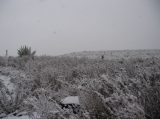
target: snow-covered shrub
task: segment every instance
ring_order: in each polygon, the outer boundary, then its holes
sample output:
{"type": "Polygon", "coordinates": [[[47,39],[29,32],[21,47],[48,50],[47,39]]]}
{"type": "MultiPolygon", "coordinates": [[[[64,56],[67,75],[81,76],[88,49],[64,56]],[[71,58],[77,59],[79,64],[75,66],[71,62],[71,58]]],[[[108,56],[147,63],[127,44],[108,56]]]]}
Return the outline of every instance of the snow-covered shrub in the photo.
{"type": "Polygon", "coordinates": [[[121,94],[115,93],[110,97],[106,98],[106,104],[113,109],[115,113],[117,118],[124,119],[145,119],[145,113],[142,106],[138,104],[138,101],[136,97],[132,95],[128,94],[121,94]]]}
{"type": "Polygon", "coordinates": [[[18,59],[17,61],[18,58],[10,56],[8,58],[8,66],[13,67],[18,67],[18,59]]]}
{"type": "MultiPolygon", "coordinates": [[[[158,83],[159,85],[159,80],[158,76],[152,76],[160,71],[160,61],[158,58],[138,59],[126,59],[128,60],[123,59],[122,61],[118,60],[103,60],[103,61],[87,59],[68,58],[66,57],[62,58],[56,57],[40,57],[35,59],[36,65],[32,65],[31,72],[34,83],[35,90],[42,87],[51,92],[50,95],[54,100],[59,100],[65,97],[70,95],[74,96],[74,94],[78,96],[78,91],[77,87],[80,85],[85,88],[84,96],[80,96],[81,98],[86,97],[86,100],[82,101],[84,104],[87,110],[91,110],[90,113],[93,111],[92,107],[94,107],[91,97],[95,97],[95,92],[101,95],[101,98],[95,98],[93,101],[99,109],[98,105],[103,105],[99,107],[105,107],[105,105],[112,110],[106,114],[114,113],[115,118],[129,118],[133,119],[138,118],[144,118],[144,114],[147,117],[155,117],[152,115],[159,114],[158,108],[159,110],[159,105],[156,100],[160,99],[158,91],[159,90],[158,83]],[[155,109],[156,113],[151,112],[155,109]],[[108,100],[106,102],[101,99],[108,100]],[[153,91],[153,86],[156,86],[153,91]],[[152,102],[156,102],[153,105],[152,102]]],[[[103,108],[98,110],[103,110],[103,108]]]]}
{"type": "MultiPolygon", "coordinates": [[[[32,99],[31,108],[33,112],[37,112],[42,116],[43,110],[49,110],[46,115],[53,118],[69,118],[73,117],[82,119],[83,118],[102,118],[125,119],[136,119],[155,118],[159,118],[160,96],[159,91],[160,81],[159,71],[160,73],[160,59],[156,58],[140,59],[135,59],[109,60],[103,60],[83,59],[64,57],[65,58],[55,57],[50,57],[45,56],[41,57],[36,57],[34,61],[29,62],[21,61],[22,65],[19,64],[19,59],[15,61],[15,64],[22,69],[22,66],[27,78],[27,82],[21,79],[13,78],[15,83],[16,84],[20,84],[23,90],[24,94],[28,96],[32,99]],[[39,103],[42,102],[53,106],[53,110],[58,108],[54,105],[59,105],[60,100],[69,96],[80,96],[80,107],[83,110],[80,115],[75,116],[72,112],[66,112],[60,109],[60,113],[50,113],[50,107],[45,108],[44,104],[39,103]],[[37,94],[37,91],[42,92],[41,88],[45,90],[45,95],[41,94],[37,94]],[[40,109],[38,108],[43,109],[40,111],[35,111],[40,109]],[[80,88],[77,87],[82,87],[82,91],[80,88]],[[40,106],[35,106],[40,104],[40,106]]],[[[27,105],[24,106],[27,108],[27,105]]]]}
{"type": "Polygon", "coordinates": [[[160,117],[160,76],[159,71],[157,74],[155,71],[155,73],[149,76],[150,81],[148,85],[145,86],[147,86],[143,92],[143,103],[144,109],[146,113],[148,118],[159,119],[160,117]]]}
{"type": "Polygon", "coordinates": [[[55,102],[53,102],[49,101],[49,100],[45,94],[38,94],[38,97],[37,98],[33,97],[29,100],[28,99],[29,105],[30,103],[33,107],[32,111],[34,112],[34,111],[38,114],[34,115],[34,113],[33,113],[32,117],[33,116],[37,119],[47,119],[50,117],[48,116],[53,116],[57,113],[58,113],[60,108],[59,108],[55,102]]]}
{"type": "Polygon", "coordinates": [[[132,91],[128,89],[126,85],[124,80],[120,77],[114,78],[109,78],[108,80],[107,76],[103,75],[101,78],[97,79],[88,79],[86,85],[81,86],[83,87],[80,91],[80,100],[82,104],[82,105],[89,113],[92,118],[102,118],[107,118],[120,119],[118,118],[127,119],[145,119],[145,114],[143,106],[140,104],[139,103],[137,97],[131,94],[133,92],[132,91]],[[94,114],[94,117],[91,116],[94,114]]]}
{"type": "Polygon", "coordinates": [[[26,79],[24,74],[22,72],[11,67],[6,67],[1,69],[0,77],[1,79],[0,81],[2,85],[0,87],[0,111],[1,109],[0,115],[1,113],[5,116],[9,114],[10,115],[17,115],[22,111],[26,110],[27,106],[27,105],[24,104],[24,102],[27,97],[27,96],[31,94],[32,81],[26,79]]]}
{"type": "Polygon", "coordinates": [[[104,98],[101,94],[96,91],[88,90],[81,89],[80,96],[80,101],[82,108],[88,112],[91,119],[114,119],[115,117],[115,115],[112,109],[113,108],[108,107],[105,103],[105,99],[104,98]]]}
{"type": "Polygon", "coordinates": [[[16,115],[17,111],[23,110],[24,108],[23,102],[25,98],[25,95],[22,89],[18,87],[13,95],[11,92],[10,92],[4,87],[0,89],[0,108],[2,111],[2,113],[6,114],[6,115],[14,113],[15,113],[16,115]]]}
{"type": "Polygon", "coordinates": [[[144,109],[148,118],[155,119],[159,119],[160,117],[160,86],[156,86],[152,87],[148,89],[147,89],[145,93],[146,93],[144,99],[145,97],[144,109]]]}
{"type": "Polygon", "coordinates": [[[36,119],[78,119],[78,115],[74,115],[70,110],[63,110],[59,104],[54,100],[49,97],[46,90],[44,89],[42,89],[36,92],[37,93],[37,97],[31,97],[27,99],[27,103],[31,105],[32,105],[32,109],[30,109],[29,114],[31,118],[36,119]]]}
{"type": "Polygon", "coordinates": [[[0,56],[0,66],[5,66],[6,63],[4,57],[0,56]]]}

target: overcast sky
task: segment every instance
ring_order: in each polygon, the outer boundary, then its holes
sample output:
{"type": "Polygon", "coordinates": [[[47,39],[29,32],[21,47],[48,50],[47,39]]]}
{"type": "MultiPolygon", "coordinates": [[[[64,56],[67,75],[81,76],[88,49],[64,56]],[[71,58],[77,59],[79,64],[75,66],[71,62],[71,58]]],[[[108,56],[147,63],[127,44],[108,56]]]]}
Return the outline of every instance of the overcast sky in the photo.
{"type": "Polygon", "coordinates": [[[4,55],[7,48],[10,55],[16,55],[17,49],[22,45],[27,45],[32,47],[32,49],[36,50],[38,55],[46,54],[49,55],[57,55],[66,53],[79,51],[98,50],[112,50],[135,49],[153,49],[160,48],[160,0],[0,0],[0,55],[4,55]]]}

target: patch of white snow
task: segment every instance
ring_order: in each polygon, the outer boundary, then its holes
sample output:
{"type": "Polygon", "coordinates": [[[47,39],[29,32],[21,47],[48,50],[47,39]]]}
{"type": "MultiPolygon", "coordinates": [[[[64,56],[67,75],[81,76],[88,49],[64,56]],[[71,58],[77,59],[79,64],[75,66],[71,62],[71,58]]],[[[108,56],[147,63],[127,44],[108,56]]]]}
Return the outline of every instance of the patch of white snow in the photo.
{"type": "Polygon", "coordinates": [[[63,104],[76,104],[80,105],[79,98],[78,96],[69,96],[65,98],[61,101],[63,104]]]}
{"type": "Polygon", "coordinates": [[[29,116],[19,116],[21,117],[13,116],[8,116],[10,117],[6,117],[2,119],[30,119],[29,116]]]}

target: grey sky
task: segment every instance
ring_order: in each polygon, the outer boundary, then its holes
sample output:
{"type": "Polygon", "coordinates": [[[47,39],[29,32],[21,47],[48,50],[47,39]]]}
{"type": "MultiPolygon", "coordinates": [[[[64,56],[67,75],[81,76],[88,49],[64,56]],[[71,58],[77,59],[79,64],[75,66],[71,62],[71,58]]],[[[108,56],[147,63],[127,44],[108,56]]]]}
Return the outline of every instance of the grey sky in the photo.
{"type": "Polygon", "coordinates": [[[160,48],[160,0],[0,0],[0,55],[4,55],[7,48],[10,55],[16,55],[17,49],[22,45],[28,45],[35,49],[39,55],[43,54],[52,55],[57,55],[71,52],[89,50],[107,50],[130,49],[153,49],[160,48]]]}

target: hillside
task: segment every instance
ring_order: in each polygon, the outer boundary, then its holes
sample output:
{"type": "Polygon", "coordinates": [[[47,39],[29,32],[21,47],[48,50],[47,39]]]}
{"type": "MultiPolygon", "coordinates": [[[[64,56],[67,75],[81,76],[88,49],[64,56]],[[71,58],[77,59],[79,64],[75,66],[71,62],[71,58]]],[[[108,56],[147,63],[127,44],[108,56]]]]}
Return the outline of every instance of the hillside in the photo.
{"type": "Polygon", "coordinates": [[[75,52],[67,54],[62,55],[62,56],[73,57],[78,57],[80,58],[85,57],[94,59],[98,59],[101,58],[102,55],[104,55],[104,59],[120,59],[125,58],[123,59],[139,58],[145,58],[156,57],[160,57],[160,49],[156,49],[152,50],[116,50],[100,51],[89,51],[75,52]]]}

